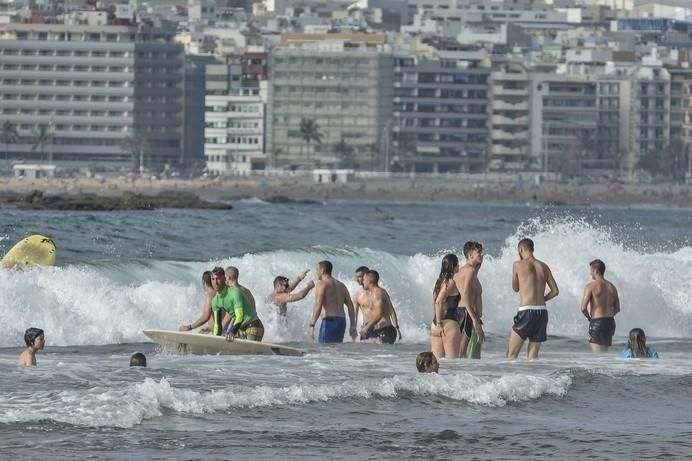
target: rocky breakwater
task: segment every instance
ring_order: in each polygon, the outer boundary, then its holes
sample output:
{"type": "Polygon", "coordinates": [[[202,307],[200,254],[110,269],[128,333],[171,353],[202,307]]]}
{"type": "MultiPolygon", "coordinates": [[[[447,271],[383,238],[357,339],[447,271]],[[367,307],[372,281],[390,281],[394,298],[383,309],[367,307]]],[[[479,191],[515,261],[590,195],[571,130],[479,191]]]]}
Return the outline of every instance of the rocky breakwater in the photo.
{"type": "Polygon", "coordinates": [[[210,202],[202,200],[195,194],[184,192],[170,192],[164,191],[154,195],[143,195],[138,193],[124,192],[116,196],[106,196],[94,194],[48,194],[38,190],[26,194],[8,193],[0,195],[0,206],[11,207],[22,209],[80,210],[89,211],[140,210],[151,210],[165,208],[212,209],[231,209],[232,205],[226,203],[210,202]]]}

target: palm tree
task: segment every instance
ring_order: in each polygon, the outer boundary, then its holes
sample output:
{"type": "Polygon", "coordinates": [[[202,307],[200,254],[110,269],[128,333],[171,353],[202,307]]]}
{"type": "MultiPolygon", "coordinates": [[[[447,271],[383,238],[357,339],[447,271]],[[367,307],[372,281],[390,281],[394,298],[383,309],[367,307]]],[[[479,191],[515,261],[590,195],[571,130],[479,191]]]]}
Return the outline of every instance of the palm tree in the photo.
{"type": "Polygon", "coordinates": [[[352,146],[345,142],[343,138],[340,141],[334,144],[334,151],[339,158],[341,165],[345,168],[354,168],[354,149],[352,146]]]}
{"type": "Polygon", "coordinates": [[[9,144],[17,142],[19,135],[17,130],[15,126],[8,120],[3,123],[0,133],[0,140],[5,146],[5,162],[7,165],[9,158],[9,144]]]}
{"type": "Polygon", "coordinates": [[[300,124],[298,137],[299,137],[306,143],[307,147],[307,155],[308,163],[310,163],[310,145],[314,140],[317,144],[321,144],[324,134],[320,132],[320,128],[314,119],[310,119],[302,118],[300,124]]]}
{"type": "Polygon", "coordinates": [[[137,135],[133,135],[123,139],[121,143],[121,148],[129,153],[132,159],[132,170],[135,171],[143,172],[144,162],[144,151],[148,148],[148,144],[147,140],[137,135]]]}
{"type": "Polygon", "coordinates": [[[36,129],[32,131],[33,142],[32,149],[32,153],[38,150],[43,154],[46,145],[53,140],[53,134],[50,130],[48,126],[44,125],[40,125],[36,131],[36,129]]]}

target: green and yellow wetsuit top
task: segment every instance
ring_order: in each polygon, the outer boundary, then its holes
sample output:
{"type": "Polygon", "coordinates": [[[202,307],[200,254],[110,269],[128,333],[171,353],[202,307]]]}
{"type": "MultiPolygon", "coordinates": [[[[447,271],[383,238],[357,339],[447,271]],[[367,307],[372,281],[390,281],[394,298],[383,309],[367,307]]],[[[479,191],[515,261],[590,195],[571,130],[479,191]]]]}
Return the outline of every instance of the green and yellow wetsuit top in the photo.
{"type": "Polygon", "coordinates": [[[214,318],[214,329],[213,334],[217,336],[222,335],[222,324],[223,312],[227,313],[232,317],[231,328],[231,332],[235,334],[241,328],[248,325],[256,316],[256,312],[250,301],[237,286],[227,286],[213,297],[212,304],[212,311],[214,318]]]}

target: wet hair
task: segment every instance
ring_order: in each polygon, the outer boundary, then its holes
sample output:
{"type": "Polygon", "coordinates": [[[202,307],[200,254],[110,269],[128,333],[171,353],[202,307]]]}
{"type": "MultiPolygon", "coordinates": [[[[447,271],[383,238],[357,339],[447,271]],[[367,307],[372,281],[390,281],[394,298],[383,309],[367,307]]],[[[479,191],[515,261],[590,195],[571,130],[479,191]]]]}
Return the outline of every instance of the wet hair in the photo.
{"type": "Polygon", "coordinates": [[[369,272],[370,269],[366,266],[359,266],[355,271],[355,273],[357,273],[361,272],[365,274],[365,273],[369,272]]]}
{"type": "Polygon", "coordinates": [[[432,352],[422,352],[417,355],[416,360],[416,366],[418,371],[422,373],[428,372],[427,370],[433,363],[436,359],[432,352]]]}
{"type": "Polygon", "coordinates": [[[212,285],[211,280],[212,272],[210,271],[204,271],[202,275],[202,280],[204,285],[211,287],[212,285]]]}
{"type": "Polygon", "coordinates": [[[474,250],[482,251],[483,247],[481,243],[474,241],[467,241],[464,245],[463,249],[463,253],[466,258],[468,258],[469,254],[474,250]]]}
{"type": "Polygon", "coordinates": [[[27,347],[32,346],[36,338],[40,336],[44,336],[44,332],[43,330],[39,328],[31,327],[26,330],[24,335],[24,339],[27,347]]]}
{"type": "Polygon", "coordinates": [[[604,275],[606,268],[605,263],[599,259],[594,260],[590,262],[590,267],[596,269],[597,272],[602,276],[604,275]]]}
{"type": "Polygon", "coordinates": [[[433,291],[433,298],[436,298],[443,284],[450,280],[454,275],[454,270],[459,264],[458,257],[454,254],[448,254],[443,257],[442,261],[440,273],[435,283],[433,291]]]}
{"type": "Polygon", "coordinates": [[[631,349],[633,357],[639,358],[641,357],[646,358],[650,357],[646,345],[646,339],[645,332],[640,328],[634,328],[629,332],[628,347],[631,349]]]}
{"type": "Polygon", "coordinates": [[[377,283],[378,282],[380,277],[378,272],[374,270],[370,270],[364,275],[367,277],[373,282],[377,283]]]}
{"type": "Polygon", "coordinates": [[[531,239],[527,238],[523,238],[525,239],[520,240],[518,244],[518,248],[524,248],[531,252],[534,252],[534,243],[531,239]]]}
{"type": "Polygon", "coordinates": [[[317,263],[318,266],[322,268],[326,274],[331,275],[333,267],[332,263],[328,260],[324,260],[317,263]]]}
{"type": "Polygon", "coordinates": [[[139,352],[133,354],[130,359],[130,367],[145,367],[147,366],[146,362],[146,358],[144,354],[139,352]]]}
{"type": "Polygon", "coordinates": [[[225,280],[225,272],[223,268],[217,266],[212,269],[212,274],[218,277],[221,276],[223,276],[225,280]]]}
{"type": "Polygon", "coordinates": [[[238,280],[239,276],[239,272],[238,268],[233,266],[230,266],[225,269],[225,275],[227,279],[234,280],[238,280]]]}
{"type": "Polygon", "coordinates": [[[287,277],[283,276],[278,276],[274,278],[273,285],[275,288],[286,284],[289,284],[289,280],[287,277]]]}

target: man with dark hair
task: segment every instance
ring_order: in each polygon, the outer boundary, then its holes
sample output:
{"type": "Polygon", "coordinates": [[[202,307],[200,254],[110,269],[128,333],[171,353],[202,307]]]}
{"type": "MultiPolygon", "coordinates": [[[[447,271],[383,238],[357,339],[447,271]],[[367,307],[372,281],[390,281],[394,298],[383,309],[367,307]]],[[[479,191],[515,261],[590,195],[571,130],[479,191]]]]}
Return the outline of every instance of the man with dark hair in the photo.
{"type": "Polygon", "coordinates": [[[357,324],[359,315],[361,308],[361,304],[366,303],[368,298],[367,294],[363,288],[363,280],[366,274],[370,269],[366,266],[359,266],[355,271],[355,280],[359,286],[358,290],[352,298],[352,302],[354,306],[354,317],[357,324]]]}
{"type": "Polygon", "coordinates": [[[361,305],[363,316],[363,323],[360,334],[361,341],[368,339],[376,339],[382,343],[393,344],[397,338],[397,334],[401,338],[396,312],[389,296],[387,292],[378,285],[379,281],[379,272],[370,269],[365,275],[363,281],[363,290],[366,295],[360,299],[364,302],[361,305]]]}
{"type": "Polygon", "coordinates": [[[277,276],[274,280],[273,284],[274,290],[270,297],[270,302],[274,305],[278,307],[280,316],[285,318],[287,314],[287,304],[290,302],[295,302],[304,299],[315,285],[311,279],[306,285],[306,287],[296,293],[292,293],[298,284],[302,282],[310,270],[306,269],[291,282],[286,276],[277,276]]]}
{"type": "Polygon", "coordinates": [[[520,306],[514,318],[514,323],[510,336],[507,357],[512,359],[517,357],[526,339],[529,338],[528,358],[537,358],[542,343],[547,339],[548,314],[545,303],[559,295],[559,290],[548,265],[534,257],[534,245],[532,240],[525,238],[520,241],[518,245],[519,260],[514,262],[512,272],[512,289],[520,294],[520,306]],[[550,290],[545,294],[546,285],[550,290]]]}
{"type": "Polygon", "coordinates": [[[130,363],[130,367],[145,367],[147,366],[145,354],[138,352],[131,356],[130,363]]]}
{"type": "Polygon", "coordinates": [[[612,343],[612,338],[616,328],[614,317],[620,312],[620,304],[617,289],[612,283],[604,278],[605,270],[605,265],[603,261],[596,259],[590,263],[590,271],[593,281],[586,284],[581,304],[581,311],[589,321],[589,333],[592,352],[607,352],[612,343]]]}
{"type": "Polygon", "coordinates": [[[34,366],[37,364],[35,354],[39,351],[44,349],[45,343],[45,335],[42,329],[32,327],[25,330],[24,339],[27,347],[20,355],[17,364],[21,366],[34,366]]]}
{"type": "Polygon", "coordinates": [[[416,365],[418,372],[423,373],[438,373],[439,367],[439,363],[436,358],[432,352],[420,352],[416,358],[416,365]]]}
{"type": "Polygon", "coordinates": [[[480,359],[481,347],[485,337],[482,325],[482,287],[477,276],[483,261],[483,247],[479,242],[469,241],[464,244],[463,253],[466,258],[466,262],[453,277],[458,291],[461,296],[459,300],[460,319],[459,323],[462,331],[462,336],[460,352],[460,358],[473,358],[480,359]],[[468,347],[472,342],[472,348],[468,347]]]}
{"type": "Polygon", "coordinates": [[[349,332],[354,342],[357,335],[353,304],[347,288],[344,284],[332,276],[332,263],[326,260],[318,262],[316,270],[319,282],[316,289],[314,305],[308,331],[308,338],[314,341],[314,330],[317,319],[322,315],[322,320],[319,337],[319,343],[329,343],[342,342],[346,328],[344,310],[344,305],[347,306],[350,326],[349,332]]]}

